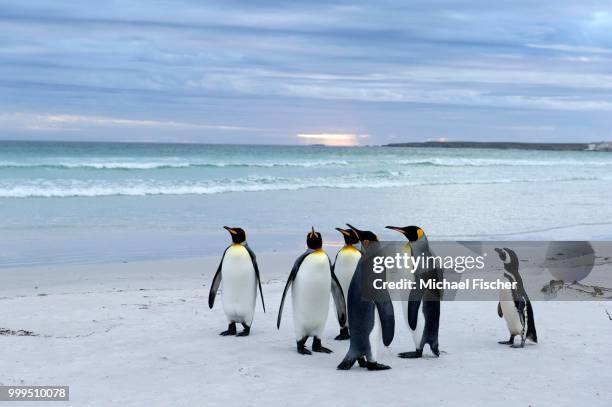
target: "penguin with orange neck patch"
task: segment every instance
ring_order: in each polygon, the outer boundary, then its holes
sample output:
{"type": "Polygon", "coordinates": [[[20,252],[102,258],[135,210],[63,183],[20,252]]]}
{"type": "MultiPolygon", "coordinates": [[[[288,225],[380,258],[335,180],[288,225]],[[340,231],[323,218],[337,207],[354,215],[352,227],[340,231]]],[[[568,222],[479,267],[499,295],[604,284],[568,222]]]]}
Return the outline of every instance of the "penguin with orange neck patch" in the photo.
{"type": "MultiPolygon", "coordinates": [[[[374,371],[390,369],[390,366],[378,363],[378,350],[381,341],[386,346],[390,345],[394,337],[395,323],[393,306],[387,291],[385,300],[376,300],[363,298],[363,277],[364,270],[367,266],[364,262],[364,257],[361,257],[348,289],[347,302],[350,337],[350,343],[348,351],[341,363],[336,368],[340,370],[349,370],[357,361],[359,366],[374,371]]],[[[372,232],[357,229],[349,224],[347,224],[358,236],[361,246],[361,251],[364,255],[369,246],[378,240],[377,236],[372,232]]]]}
{"type": "MultiPolygon", "coordinates": [[[[416,350],[412,351],[399,353],[400,358],[422,358],[424,344],[429,344],[431,350],[436,356],[440,355],[438,340],[440,313],[440,302],[442,295],[442,291],[437,289],[423,289],[419,287],[410,290],[409,297],[407,304],[403,304],[403,310],[408,327],[412,334],[416,350]]],[[[417,226],[398,227],[394,226],[386,226],[386,228],[401,233],[409,242],[411,254],[414,258],[427,258],[433,256],[428,243],[427,237],[422,229],[417,226]]],[[[443,281],[443,270],[425,265],[414,270],[415,281],[430,280],[443,281]]]]}
{"type": "Polygon", "coordinates": [[[328,256],[322,248],[322,239],[321,234],[313,229],[307,235],[307,249],[296,261],[287,280],[282,297],[277,320],[277,327],[279,329],[286,295],[290,287],[292,296],[294,329],[295,331],[298,353],[310,356],[311,352],[305,346],[308,337],[313,337],[312,348],[313,352],[331,353],[331,350],[322,346],[321,339],[329,311],[329,298],[331,293],[335,303],[337,316],[341,326],[345,324],[346,318],[346,309],[344,296],[339,282],[333,271],[331,262],[328,256]]]}
{"type": "MultiPolygon", "coordinates": [[[[354,246],[359,244],[359,238],[356,232],[351,229],[336,228],[343,236],[345,244],[337,253],[333,266],[333,270],[337,277],[340,283],[345,299],[347,298],[349,286],[356,269],[358,263],[361,257],[361,252],[354,246]]],[[[335,338],[335,340],[345,340],[350,338],[348,323],[348,318],[346,323],[340,326],[340,333],[335,338]]]]}
{"type": "Polygon", "coordinates": [[[212,282],[209,297],[209,308],[213,308],[218,288],[223,280],[222,300],[224,311],[229,322],[228,329],[219,335],[225,336],[231,335],[244,336],[249,335],[255,308],[258,286],[260,292],[263,309],[265,313],[265,308],[258,267],[255,254],[246,243],[246,234],[243,229],[223,226],[231,234],[232,244],[226,248],[212,282]],[[237,334],[236,323],[241,323],[244,330],[237,334]]]}

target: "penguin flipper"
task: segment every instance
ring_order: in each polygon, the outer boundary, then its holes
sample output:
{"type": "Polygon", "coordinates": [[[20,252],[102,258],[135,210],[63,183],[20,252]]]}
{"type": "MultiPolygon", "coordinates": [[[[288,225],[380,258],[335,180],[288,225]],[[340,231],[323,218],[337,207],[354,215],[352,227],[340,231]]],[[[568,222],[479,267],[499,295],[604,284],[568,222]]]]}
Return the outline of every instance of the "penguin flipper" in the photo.
{"type": "Polygon", "coordinates": [[[332,266],[331,273],[331,291],[332,295],[336,308],[339,323],[342,328],[345,325],[347,316],[346,301],[339,281],[336,276],[332,266]]]}
{"type": "Polygon", "coordinates": [[[214,304],[215,298],[222,279],[222,275],[221,271],[224,258],[227,251],[227,248],[224,252],[212,282],[208,300],[209,308],[212,309],[214,304]]]}
{"type": "Polygon", "coordinates": [[[279,329],[282,316],[282,312],[285,300],[286,295],[291,284],[295,276],[294,275],[293,270],[292,272],[287,280],[283,293],[281,301],[279,308],[277,319],[277,329],[279,329]]]}
{"type": "MultiPolygon", "coordinates": [[[[525,290],[522,279],[517,270],[517,280],[519,286],[517,296],[521,299],[518,302],[520,306],[520,315],[526,315],[527,321],[526,337],[537,343],[537,335],[533,311],[531,303],[527,293],[525,290]]],[[[517,302],[515,300],[515,305],[517,302]]]]}
{"type": "Polygon", "coordinates": [[[261,284],[260,273],[259,271],[255,253],[253,252],[247,244],[244,245],[244,246],[249,254],[250,258],[251,258],[252,262],[255,272],[259,288],[263,311],[264,311],[265,314],[265,306],[262,288],[261,284]]]}
{"type": "Polygon", "coordinates": [[[416,329],[418,320],[418,313],[420,308],[423,295],[423,289],[414,289],[410,291],[408,305],[408,322],[410,329],[414,331],[416,329]]]}
{"type": "Polygon", "coordinates": [[[521,323],[525,324],[525,311],[526,303],[522,297],[520,300],[516,300],[514,301],[515,307],[519,315],[521,322],[521,323]]]}
{"type": "Polygon", "coordinates": [[[279,329],[282,316],[282,311],[284,306],[285,298],[289,288],[296,276],[300,266],[307,255],[311,254],[314,250],[309,249],[305,252],[296,260],[288,278],[284,289],[281,301],[279,308],[277,319],[277,329],[279,329]]]}
{"type": "Polygon", "coordinates": [[[383,343],[385,346],[389,346],[394,338],[395,320],[394,313],[394,309],[391,301],[389,297],[389,300],[381,301],[375,301],[376,306],[381,324],[381,327],[383,343]]]}
{"type": "Polygon", "coordinates": [[[527,332],[526,337],[530,339],[534,342],[537,343],[537,334],[535,326],[534,316],[532,307],[530,301],[527,301],[526,306],[527,304],[527,313],[528,321],[527,332]]]}
{"type": "Polygon", "coordinates": [[[502,311],[501,304],[502,303],[498,302],[497,311],[498,316],[501,318],[503,317],[503,313],[502,311]]]}

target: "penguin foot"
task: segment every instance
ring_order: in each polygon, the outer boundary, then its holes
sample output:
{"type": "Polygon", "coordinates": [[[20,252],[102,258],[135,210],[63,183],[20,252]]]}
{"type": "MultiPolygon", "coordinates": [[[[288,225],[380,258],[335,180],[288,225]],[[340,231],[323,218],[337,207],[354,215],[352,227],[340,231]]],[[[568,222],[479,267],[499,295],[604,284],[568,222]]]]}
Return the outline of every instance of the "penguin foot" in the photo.
{"type": "Polygon", "coordinates": [[[234,323],[230,323],[227,330],[220,333],[221,337],[222,336],[236,335],[236,324],[234,323]]]}
{"type": "Polygon", "coordinates": [[[398,354],[399,357],[402,358],[421,358],[422,356],[422,349],[411,352],[403,352],[398,354]]]}
{"type": "Polygon", "coordinates": [[[526,341],[520,341],[522,342],[518,345],[517,345],[514,344],[509,347],[513,348],[524,348],[525,342],[526,341]]]}
{"type": "Polygon", "coordinates": [[[432,352],[435,356],[439,357],[440,356],[440,352],[438,347],[437,345],[435,346],[430,346],[430,348],[432,352]]]}
{"type": "Polygon", "coordinates": [[[357,361],[359,365],[359,367],[363,368],[367,367],[367,363],[365,358],[363,357],[361,357],[357,359],[357,361]]]}
{"type": "Polygon", "coordinates": [[[345,328],[341,328],[339,335],[338,335],[333,339],[338,340],[345,340],[350,339],[349,331],[347,327],[343,327],[345,328]]]}
{"type": "Polygon", "coordinates": [[[306,355],[310,355],[313,353],[312,352],[305,348],[305,344],[308,337],[305,337],[298,341],[297,342],[297,351],[299,354],[306,355]]]}
{"type": "Polygon", "coordinates": [[[244,336],[248,336],[250,333],[250,327],[248,325],[244,324],[242,324],[244,328],[245,329],[241,332],[236,334],[236,336],[242,337],[244,336]]]}
{"type": "Polygon", "coordinates": [[[508,341],[500,341],[497,343],[504,345],[513,345],[514,341],[514,339],[515,335],[511,335],[508,341]]]}
{"type": "Polygon", "coordinates": [[[315,337],[313,340],[312,351],[322,353],[333,353],[333,351],[329,349],[322,346],[321,341],[320,339],[315,337]]]}
{"type": "Polygon", "coordinates": [[[247,329],[243,330],[243,331],[236,334],[237,337],[241,337],[248,336],[250,334],[250,330],[246,330],[247,329]]]}
{"type": "Polygon", "coordinates": [[[366,366],[368,371],[386,370],[391,369],[391,367],[387,365],[381,364],[377,362],[367,362],[366,366]]]}

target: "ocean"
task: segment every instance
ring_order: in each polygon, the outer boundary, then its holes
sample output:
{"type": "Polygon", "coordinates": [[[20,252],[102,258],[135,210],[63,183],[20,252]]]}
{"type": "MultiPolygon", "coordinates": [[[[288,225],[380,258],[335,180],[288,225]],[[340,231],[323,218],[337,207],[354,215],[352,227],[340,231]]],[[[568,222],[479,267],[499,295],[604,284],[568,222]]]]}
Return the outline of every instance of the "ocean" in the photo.
{"type": "Polygon", "coordinates": [[[416,224],[423,227],[431,239],[604,240],[612,237],[612,154],[603,152],[371,147],[271,146],[46,142],[0,142],[0,267],[72,263],[127,261],[215,254],[223,249],[230,239],[223,225],[244,227],[254,250],[302,250],[306,233],[313,225],[331,245],[342,240],[334,228],[348,222],[377,231],[385,239],[397,238],[383,226],[416,224]]]}

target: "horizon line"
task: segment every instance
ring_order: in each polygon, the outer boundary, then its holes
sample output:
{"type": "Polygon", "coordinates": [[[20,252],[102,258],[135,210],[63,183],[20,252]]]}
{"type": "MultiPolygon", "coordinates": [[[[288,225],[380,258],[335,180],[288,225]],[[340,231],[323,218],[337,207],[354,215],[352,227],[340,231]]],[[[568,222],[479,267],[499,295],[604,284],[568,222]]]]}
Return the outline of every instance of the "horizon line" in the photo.
{"type": "Polygon", "coordinates": [[[65,140],[61,139],[53,140],[44,140],[34,139],[30,140],[0,139],[0,143],[58,143],[93,144],[97,143],[118,144],[154,144],[187,145],[203,145],[270,146],[303,147],[355,148],[370,147],[386,147],[388,146],[397,147],[403,144],[445,144],[468,143],[493,144],[507,144],[560,145],[583,145],[605,143],[612,143],[612,140],[609,141],[605,140],[582,142],[547,142],[513,141],[500,140],[492,141],[468,140],[436,140],[414,141],[403,141],[381,144],[348,145],[344,146],[329,145],[318,143],[307,144],[259,143],[223,143],[192,141],[160,141],[116,140],[65,140]]]}

